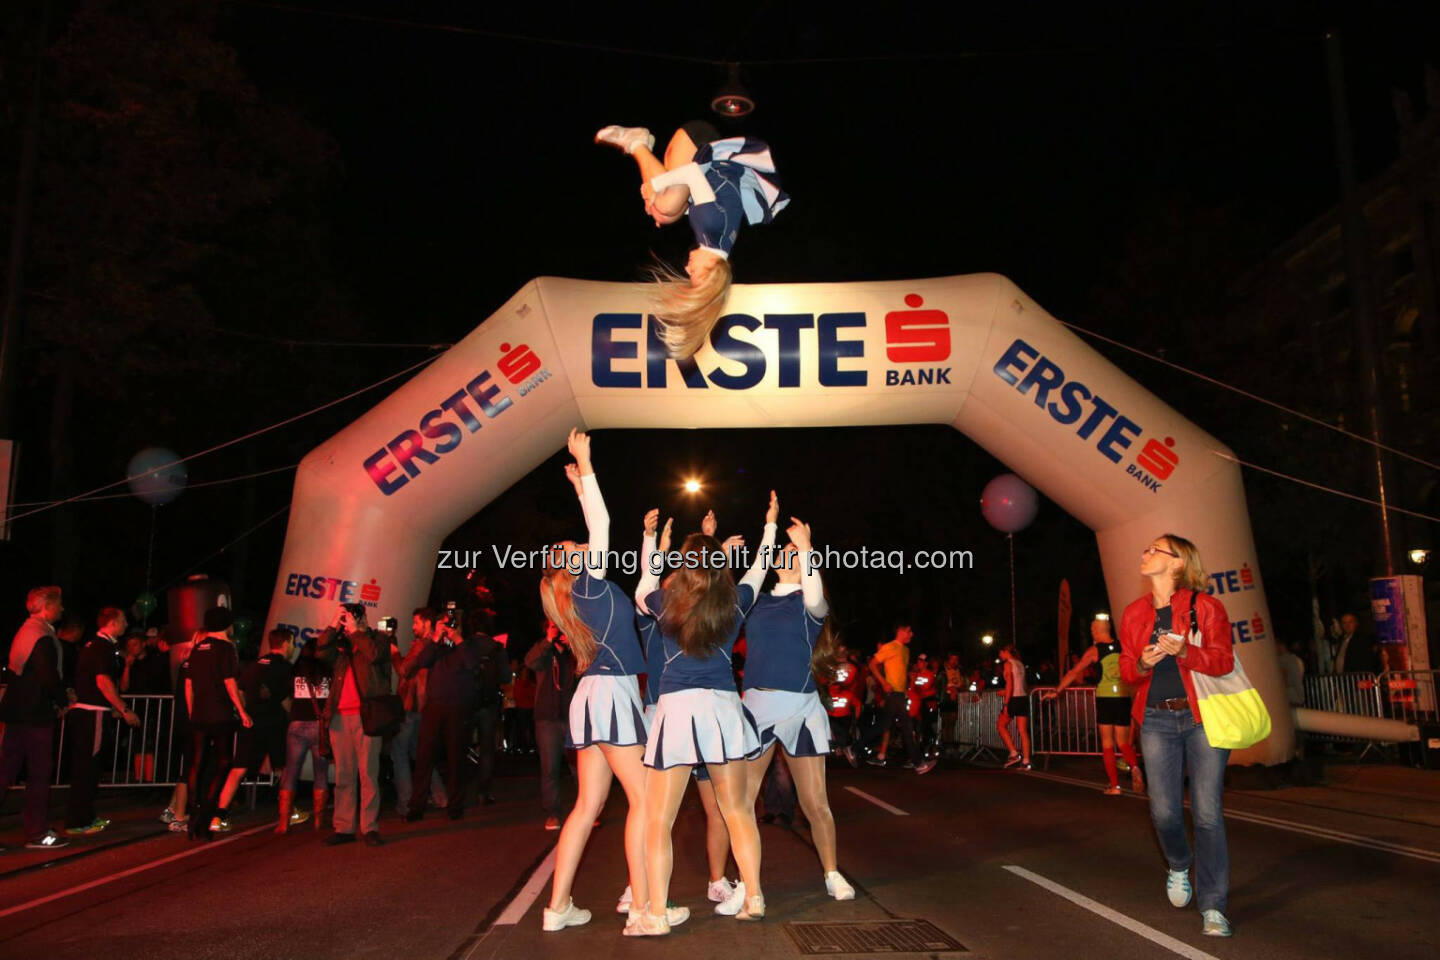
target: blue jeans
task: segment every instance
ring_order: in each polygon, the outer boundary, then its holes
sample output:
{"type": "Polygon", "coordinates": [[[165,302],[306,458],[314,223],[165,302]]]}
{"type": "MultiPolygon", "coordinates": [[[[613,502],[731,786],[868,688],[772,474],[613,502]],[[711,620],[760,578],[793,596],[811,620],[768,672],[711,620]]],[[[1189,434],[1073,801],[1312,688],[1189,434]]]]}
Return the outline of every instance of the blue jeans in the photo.
{"type": "Polygon", "coordinates": [[[1226,910],[1228,901],[1229,867],[1222,802],[1224,774],[1230,750],[1210,747],[1202,727],[1188,710],[1178,712],[1146,707],[1141,737],[1151,815],[1159,842],[1171,871],[1187,870],[1194,862],[1196,899],[1199,910],[1226,910]],[[1184,816],[1184,779],[1189,769],[1191,809],[1195,838],[1194,857],[1186,835],[1184,816]]]}
{"type": "Polygon", "coordinates": [[[318,753],[319,721],[290,721],[287,730],[287,741],[286,762],[281,789],[292,793],[296,790],[305,756],[307,752],[311,755],[315,790],[326,790],[329,786],[328,772],[329,760],[318,753]]]}
{"type": "MultiPolygon", "coordinates": [[[[408,814],[413,791],[413,764],[417,749],[420,721],[420,712],[409,711],[400,731],[391,738],[389,750],[392,763],[397,797],[396,812],[403,816],[408,814]]],[[[448,805],[448,793],[437,769],[432,769],[429,795],[442,807],[448,805]]]]}

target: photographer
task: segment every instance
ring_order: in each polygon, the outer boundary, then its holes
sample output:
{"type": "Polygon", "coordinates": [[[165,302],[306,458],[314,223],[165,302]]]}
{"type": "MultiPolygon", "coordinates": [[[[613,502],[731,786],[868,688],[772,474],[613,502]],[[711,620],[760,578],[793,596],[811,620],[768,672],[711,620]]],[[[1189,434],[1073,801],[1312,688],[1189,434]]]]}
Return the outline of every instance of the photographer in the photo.
{"type": "Polygon", "coordinates": [[[447,763],[446,790],[449,801],[447,812],[452,821],[460,819],[463,811],[463,776],[477,698],[476,671],[481,661],[479,644],[461,635],[458,616],[452,607],[438,622],[431,611],[418,611],[415,617],[417,628],[416,641],[402,667],[403,676],[412,677],[421,670],[429,670],[421,715],[412,792],[406,818],[408,822],[420,821],[424,814],[437,747],[443,742],[447,763]],[[432,629],[422,629],[428,616],[432,629]]]}
{"type": "Polygon", "coordinates": [[[368,699],[391,694],[391,666],[388,640],[368,626],[363,605],[342,603],[333,622],[319,637],[316,657],[323,663],[331,665],[330,697],[326,700],[324,721],[328,730],[336,776],[333,817],[334,833],[323,842],[328,846],[356,841],[356,810],[358,785],[359,826],[367,845],[378,846],[382,843],[378,830],[380,799],[378,784],[382,736],[366,734],[362,714],[362,704],[368,699]]]}
{"type": "Polygon", "coordinates": [[[504,642],[508,637],[494,638],[494,612],[488,609],[475,610],[470,636],[479,653],[479,665],[476,670],[477,694],[475,717],[476,743],[469,756],[477,765],[477,797],[487,804],[494,804],[493,787],[497,733],[504,698],[502,688],[511,682],[512,672],[508,653],[504,642]]]}
{"type": "Polygon", "coordinates": [[[553,622],[547,620],[545,637],[534,645],[526,655],[525,666],[534,672],[537,681],[536,702],[534,710],[536,741],[540,757],[542,804],[547,814],[545,830],[559,830],[564,813],[561,782],[566,762],[566,740],[570,703],[576,688],[575,659],[567,638],[553,622]]]}

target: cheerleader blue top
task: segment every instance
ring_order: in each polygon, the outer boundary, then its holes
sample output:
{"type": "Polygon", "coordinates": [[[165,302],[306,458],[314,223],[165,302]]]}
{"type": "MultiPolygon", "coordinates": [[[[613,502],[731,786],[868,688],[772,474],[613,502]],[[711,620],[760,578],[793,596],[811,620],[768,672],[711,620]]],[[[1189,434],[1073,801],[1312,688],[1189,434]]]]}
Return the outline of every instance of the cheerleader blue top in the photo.
{"type": "Polygon", "coordinates": [[[810,660],[814,646],[823,625],[823,618],[817,619],[806,610],[801,589],[797,588],[782,595],[764,594],[758,597],[745,621],[747,644],[743,689],[771,689],[804,693],[817,691],[810,660]]]}
{"type": "Polygon", "coordinates": [[[643,698],[643,703],[647,706],[653,706],[658,700],[659,678],[662,672],[664,660],[657,623],[654,617],[636,612],[635,622],[644,652],[647,676],[643,698]]]}
{"type": "Polygon", "coordinates": [[[594,658],[582,676],[617,676],[636,675],[645,672],[645,659],[635,627],[633,603],[624,591],[611,581],[592,577],[588,572],[583,572],[574,579],[572,598],[577,613],[591,630],[597,646],[594,658]]]}
{"type": "Polygon", "coordinates": [[[645,606],[656,616],[657,626],[649,645],[656,650],[649,658],[651,666],[647,684],[647,702],[652,695],[657,699],[665,694],[696,688],[736,691],[731,662],[731,654],[747,612],[755,602],[755,590],[750,584],[741,582],[736,588],[735,617],[724,642],[705,657],[692,657],[684,653],[676,640],[658,629],[658,620],[664,610],[665,590],[656,590],[645,597],[645,606]]]}
{"type": "Polygon", "coordinates": [[[659,191],[676,184],[685,184],[691,189],[691,202],[686,212],[698,246],[729,257],[742,223],[756,224],[769,223],[790,201],[780,186],[768,145],[758,140],[737,136],[706,143],[698,149],[693,162],[652,179],[651,184],[659,191]]]}

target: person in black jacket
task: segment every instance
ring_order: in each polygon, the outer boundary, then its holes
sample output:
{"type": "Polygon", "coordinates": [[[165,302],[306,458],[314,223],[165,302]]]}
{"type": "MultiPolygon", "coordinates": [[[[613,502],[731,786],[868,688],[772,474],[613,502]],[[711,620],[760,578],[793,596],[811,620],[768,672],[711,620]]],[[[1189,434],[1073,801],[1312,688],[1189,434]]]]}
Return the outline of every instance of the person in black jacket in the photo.
{"type": "Polygon", "coordinates": [[[47,827],[47,811],[54,755],[54,720],[67,710],[68,700],[60,671],[61,647],[53,626],[63,613],[61,588],[52,586],[31,589],[26,597],[29,616],[12,640],[8,665],[11,676],[0,704],[0,717],[7,726],[0,746],[0,807],[24,766],[27,775],[24,821],[28,849],[64,848],[70,841],[47,827]]]}
{"type": "Polygon", "coordinates": [[[493,787],[497,734],[504,697],[502,688],[511,682],[512,674],[506,646],[507,635],[494,635],[494,612],[485,607],[472,611],[470,633],[479,655],[479,665],[476,671],[477,692],[474,718],[475,730],[475,744],[470,750],[469,759],[476,764],[477,798],[488,804],[494,804],[493,787]]]}
{"type": "Polygon", "coordinates": [[[475,640],[464,638],[448,615],[442,619],[431,610],[423,608],[415,612],[412,623],[420,629],[402,667],[402,674],[409,678],[425,668],[429,671],[421,714],[412,793],[406,818],[410,822],[420,821],[429,798],[430,780],[437,749],[443,743],[446,759],[446,790],[449,802],[447,813],[452,820],[459,820],[463,813],[463,778],[476,704],[477,685],[475,672],[481,661],[479,646],[475,640]]]}
{"type": "Polygon", "coordinates": [[[565,765],[565,744],[571,698],[576,688],[575,659],[567,638],[554,623],[547,620],[545,638],[537,642],[526,655],[525,665],[535,673],[537,685],[534,714],[537,747],[540,755],[542,804],[548,815],[545,830],[559,830],[564,814],[561,781],[565,765]]]}

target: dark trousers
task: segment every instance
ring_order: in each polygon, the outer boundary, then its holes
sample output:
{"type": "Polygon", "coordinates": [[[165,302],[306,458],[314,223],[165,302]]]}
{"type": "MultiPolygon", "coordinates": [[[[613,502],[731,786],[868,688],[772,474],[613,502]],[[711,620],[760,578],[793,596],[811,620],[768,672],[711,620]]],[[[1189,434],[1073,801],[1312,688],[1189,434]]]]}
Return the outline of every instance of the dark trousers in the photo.
{"type": "Polygon", "coordinates": [[[525,753],[534,751],[534,724],[533,709],[514,707],[506,710],[504,714],[506,751],[510,753],[525,753]]]}
{"type": "Polygon", "coordinates": [[[54,724],[35,725],[11,723],[6,726],[3,742],[0,742],[0,807],[9,789],[17,783],[22,765],[26,773],[26,795],[24,811],[24,826],[27,842],[38,840],[47,833],[47,808],[53,770],[54,742],[54,724]]]}
{"type": "Polygon", "coordinates": [[[797,798],[792,776],[782,749],[776,746],[770,766],[762,786],[762,795],[765,813],[769,817],[779,817],[792,821],[794,820],[797,798]]]}
{"type": "Polygon", "coordinates": [[[235,729],[232,725],[206,725],[192,724],[190,731],[190,747],[187,783],[193,809],[191,813],[192,832],[208,832],[210,819],[217,814],[219,794],[233,761],[235,729]]]}
{"type": "Polygon", "coordinates": [[[415,764],[412,780],[414,786],[409,808],[411,812],[424,811],[429,800],[431,773],[434,768],[437,751],[443,748],[446,759],[445,784],[449,802],[448,810],[454,815],[463,810],[463,776],[466,766],[466,756],[471,737],[471,719],[474,714],[473,704],[448,704],[431,700],[424,705],[421,716],[415,764]]]}
{"type": "Polygon", "coordinates": [[[892,729],[892,725],[898,721],[906,751],[908,762],[919,762],[919,753],[912,721],[908,711],[907,699],[905,692],[893,692],[886,695],[883,714],[879,723],[871,730],[867,745],[872,745],[880,740],[884,733],[892,729]]]}
{"type": "Polygon", "coordinates": [[[564,772],[567,723],[563,721],[537,720],[535,724],[535,733],[540,762],[542,806],[551,816],[564,819],[567,812],[563,807],[562,777],[564,772]]]}
{"type": "Polygon", "coordinates": [[[495,764],[496,736],[500,712],[499,704],[479,707],[475,712],[476,746],[474,755],[477,767],[477,793],[481,798],[492,795],[495,764]]]}
{"type": "Polygon", "coordinates": [[[65,719],[65,739],[69,751],[70,769],[70,788],[67,806],[66,827],[71,828],[88,827],[96,818],[95,805],[99,776],[99,751],[101,733],[97,731],[97,716],[103,723],[104,714],[93,711],[71,708],[65,719]]]}

